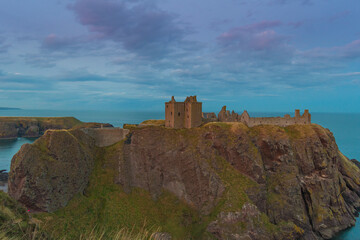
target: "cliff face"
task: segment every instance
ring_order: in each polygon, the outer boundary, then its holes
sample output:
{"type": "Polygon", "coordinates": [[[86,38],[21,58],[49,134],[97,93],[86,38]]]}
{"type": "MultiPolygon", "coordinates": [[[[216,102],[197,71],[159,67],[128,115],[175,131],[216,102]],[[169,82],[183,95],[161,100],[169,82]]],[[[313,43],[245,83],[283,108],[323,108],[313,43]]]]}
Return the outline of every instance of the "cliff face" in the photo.
{"type": "Polygon", "coordinates": [[[236,209],[235,204],[241,205],[237,199],[243,190],[247,195],[241,201],[256,205],[248,208],[258,209],[253,214],[265,213],[272,224],[279,226],[283,223],[293,223],[296,230],[308,239],[314,239],[318,237],[329,238],[335,233],[354,224],[354,215],[359,204],[359,196],[360,170],[340,153],[331,132],[316,125],[295,125],[285,128],[268,125],[248,128],[241,124],[220,124],[210,124],[200,129],[182,130],[181,131],[147,128],[135,130],[125,145],[124,159],[120,166],[119,183],[144,188],[155,194],[163,188],[167,189],[205,213],[221,201],[223,211],[218,214],[219,219],[211,224],[209,230],[222,238],[229,238],[233,233],[234,226],[247,221],[240,217],[242,208],[236,209]],[[236,180],[244,175],[250,183],[236,180]],[[234,174],[232,179],[227,175],[234,174]],[[241,183],[244,186],[234,186],[241,183]]]}
{"type": "MultiPolygon", "coordinates": [[[[199,219],[190,221],[184,214],[184,228],[195,225],[203,231],[202,238],[209,234],[218,239],[328,239],[337,232],[354,224],[356,208],[360,207],[360,169],[339,152],[332,132],[317,125],[295,125],[284,128],[270,125],[249,128],[241,123],[210,123],[199,128],[189,129],[170,129],[152,126],[132,128],[125,141],[110,148],[105,148],[100,156],[113,164],[101,164],[102,168],[115,170],[114,181],[128,194],[138,188],[147,190],[155,200],[161,198],[163,192],[170,192],[199,213],[199,219]]],[[[9,184],[9,193],[29,207],[38,210],[52,211],[64,206],[66,201],[58,201],[58,191],[67,191],[67,200],[84,189],[92,164],[92,142],[86,135],[60,132],[41,137],[36,144],[24,146],[12,161],[9,184]],[[78,184],[73,188],[74,175],[58,174],[56,164],[70,164],[64,168],[76,173],[78,184]],[[40,156],[56,156],[45,160],[40,156]],[[44,149],[40,141],[47,142],[44,149]],[[65,178],[73,180],[63,182],[65,178]]],[[[165,216],[172,213],[164,212],[165,216]]]]}

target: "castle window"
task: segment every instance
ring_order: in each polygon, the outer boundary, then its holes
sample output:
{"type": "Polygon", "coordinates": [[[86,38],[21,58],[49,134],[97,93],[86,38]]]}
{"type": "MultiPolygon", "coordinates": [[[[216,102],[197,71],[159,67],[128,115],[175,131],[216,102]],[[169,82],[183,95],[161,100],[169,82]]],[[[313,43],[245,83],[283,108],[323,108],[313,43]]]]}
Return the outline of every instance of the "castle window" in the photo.
{"type": "Polygon", "coordinates": [[[178,112],[178,116],[180,116],[180,112],[178,112]]]}
{"type": "Polygon", "coordinates": [[[166,107],[168,108],[168,104],[166,107]]]}
{"type": "Polygon", "coordinates": [[[172,113],[171,111],[171,115],[172,117],[172,113]]]}

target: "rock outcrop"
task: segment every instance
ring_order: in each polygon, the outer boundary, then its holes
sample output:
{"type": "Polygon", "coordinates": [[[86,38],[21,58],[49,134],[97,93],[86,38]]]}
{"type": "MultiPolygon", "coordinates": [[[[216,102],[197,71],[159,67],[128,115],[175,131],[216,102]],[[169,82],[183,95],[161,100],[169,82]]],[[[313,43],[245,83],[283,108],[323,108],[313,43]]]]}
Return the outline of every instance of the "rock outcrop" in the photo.
{"type": "Polygon", "coordinates": [[[9,175],[9,184],[8,189],[9,195],[23,204],[30,210],[35,211],[44,211],[51,212],[65,206],[68,202],[75,194],[83,192],[87,185],[90,174],[94,164],[94,140],[90,137],[80,130],[66,131],[49,131],[45,132],[47,133],[32,144],[24,144],[19,151],[13,158],[11,164],[11,169],[9,175]]]}
{"type": "MultiPolygon", "coordinates": [[[[150,192],[155,201],[164,190],[170,192],[199,212],[202,219],[200,223],[194,221],[193,224],[204,225],[207,233],[218,239],[302,239],[306,240],[329,239],[337,232],[354,225],[356,212],[360,205],[360,169],[340,152],[331,131],[314,124],[283,127],[268,125],[258,126],[250,128],[241,123],[209,123],[199,128],[187,129],[168,129],[161,126],[150,126],[131,128],[124,143],[113,146],[111,156],[116,164],[110,168],[118,170],[114,181],[122,186],[125,192],[129,193],[135,188],[141,188],[150,192]]],[[[84,190],[93,164],[94,141],[82,131],[51,131],[31,145],[26,145],[13,157],[9,181],[9,194],[32,210],[52,211],[64,206],[75,194],[84,190]]],[[[102,148],[105,153],[108,148],[102,148]]]]}

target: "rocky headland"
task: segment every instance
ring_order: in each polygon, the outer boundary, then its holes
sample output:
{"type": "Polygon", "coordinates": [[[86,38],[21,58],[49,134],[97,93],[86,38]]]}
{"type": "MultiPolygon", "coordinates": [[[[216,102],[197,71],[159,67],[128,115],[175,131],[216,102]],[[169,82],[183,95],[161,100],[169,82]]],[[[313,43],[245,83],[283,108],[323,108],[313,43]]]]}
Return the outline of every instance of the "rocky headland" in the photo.
{"type": "MultiPolygon", "coordinates": [[[[100,127],[101,123],[85,123],[73,117],[0,117],[0,139],[8,139],[20,137],[38,137],[44,134],[46,130],[51,129],[70,129],[76,127],[100,127]]],[[[112,127],[112,124],[103,124],[104,127],[112,127]]]]}
{"type": "Polygon", "coordinates": [[[332,133],[316,124],[281,127],[269,125],[262,125],[250,128],[241,123],[208,123],[198,128],[188,129],[168,129],[161,126],[132,126],[125,139],[110,146],[100,147],[95,145],[96,140],[80,129],[48,131],[32,144],[25,144],[12,160],[9,176],[9,195],[24,205],[32,212],[39,212],[32,216],[44,222],[48,231],[60,234],[65,233],[78,238],[79,230],[101,225],[110,229],[121,227],[137,228],[146,225],[167,232],[175,239],[326,239],[330,239],[336,233],[354,225],[357,210],[360,206],[360,169],[339,151],[332,133]]]}

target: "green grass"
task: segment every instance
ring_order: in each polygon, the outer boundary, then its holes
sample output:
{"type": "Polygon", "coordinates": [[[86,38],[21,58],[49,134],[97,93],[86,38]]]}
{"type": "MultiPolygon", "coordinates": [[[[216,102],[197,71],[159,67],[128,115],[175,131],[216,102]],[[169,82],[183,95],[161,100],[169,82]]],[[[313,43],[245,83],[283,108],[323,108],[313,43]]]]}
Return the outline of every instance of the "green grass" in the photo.
{"type": "Polygon", "coordinates": [[[141,125],[144,124],[150,125],[161,126],[165,126],[165,120],[146,120],[142,122],[141,125]]]}
{"type": "Polygon", "coordinates": [[[30,219],[26,211],[27,210],[1,190],[0,193],[0,239],[10,239],[14,238],[16,239],[25,236],[29,236],[33,231],[34,227],[35,226],[29,223],[30,219]]]}

